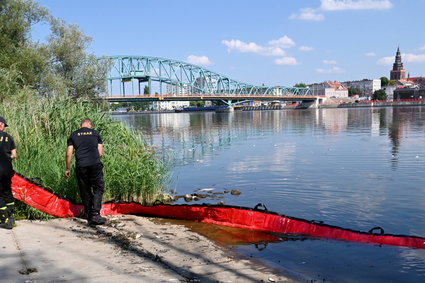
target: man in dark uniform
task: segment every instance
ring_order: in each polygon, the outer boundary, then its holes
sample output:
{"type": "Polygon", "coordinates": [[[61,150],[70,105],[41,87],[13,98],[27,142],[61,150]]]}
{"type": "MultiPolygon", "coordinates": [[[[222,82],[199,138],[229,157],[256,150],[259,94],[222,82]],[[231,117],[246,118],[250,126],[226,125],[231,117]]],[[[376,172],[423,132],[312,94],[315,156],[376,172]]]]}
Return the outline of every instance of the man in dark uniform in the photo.
{"type": "Polygon", "coordinates": [[[100,213],[104,189],[103,166],[100,160],[103,154],[103,146],[101,136],[96,130],[92,129],[92,123],[90,119],[84,119],[81,123],[81,128],[73,132],[68,139],[67,144],[68,146],[66,152],[66,165],[65,178],[69,178],[70,174],[71,162],[74,149],[76,153],[76,175],[80,192],[80,195],[88,218],[88,223],[91,225],[101,225],[106,222],[106,218],[100,216],[100,213]]]}
{"type": "Polygon", "coordinates": [[[12,164],[12,159],[15,159],[17,156],[16,151],[16,147],[12,136],[7,133],[3,131],[8,126],[6,120],[2,117],[0,117],[0,227],[8,229],[12,229],[15,222],[13,215],[13,212],[15,208],[11,185],[12,179],[14,172],[12,164]]]}

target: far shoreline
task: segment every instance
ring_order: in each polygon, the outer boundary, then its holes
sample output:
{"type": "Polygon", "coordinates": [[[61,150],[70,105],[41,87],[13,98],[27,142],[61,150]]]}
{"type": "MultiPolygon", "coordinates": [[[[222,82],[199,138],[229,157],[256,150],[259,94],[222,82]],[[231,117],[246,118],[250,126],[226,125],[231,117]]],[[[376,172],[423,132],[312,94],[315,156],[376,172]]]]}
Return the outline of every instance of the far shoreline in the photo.
{"type": "MultiPolygon", "coordinates": [[[[333,98],[331,103],[325,103],[319,104],[317,108],[307,108],[294,106],[290,105],[286,105],[281,107],[271,106],[243,106],[236,110],[236,112],[243,111],[258,111],[277,110],[281,110],[322,109],[349,108],[368,108],[391,107],[416,106],[425,106],[425,99],[399,100],[375,101],[374,100],[360,101],[353,99],[343,99],[333,98]]],[[[135,111],[121,112],[113,111],[107,112],[111,115],[131,115],[154,114],[186,113],[195,113],[214,112],[214,111],[205,107],[207,109],[203,110],[201,109],[196,111],[168,110],[155,110],[135,111]]]]}

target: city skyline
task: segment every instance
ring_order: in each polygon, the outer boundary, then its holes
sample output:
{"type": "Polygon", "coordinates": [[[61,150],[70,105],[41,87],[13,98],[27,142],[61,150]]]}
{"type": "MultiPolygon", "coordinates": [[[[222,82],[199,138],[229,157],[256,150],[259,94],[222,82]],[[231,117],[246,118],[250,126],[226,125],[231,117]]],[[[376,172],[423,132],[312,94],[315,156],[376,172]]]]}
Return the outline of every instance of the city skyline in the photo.
{"type": "MultiPolygon", "coordinates": [[[[127,0],[118,2],[112,1],[70,1],[36,0],[40,4],[48,8],[53,16],[63,19],[68,23],[78,25],[85,34],[93,38],[89,51],[99,56],[126,55],[155,56],[183,61],[201,66],[244,83],[287,86],[302,82],[307,84],[325,81],[342,81],[380,78],[385,75],[389,79],[397,48],[400,47],[402,61],[407,74],[413,77],[425,76],[425,40],[417,35],[422,21],[421,12],[425,5],[423,0],[415,1],[414,5],[406,0],[320,0],[292,1],[265,0],[260,3],[251,1],[215,1],[211,3],[190,1],[145,1],[127,0]]],[[[47,33],[44,26],[36,25],[33,33],[35,40],[45,40],[47,33]]]]}

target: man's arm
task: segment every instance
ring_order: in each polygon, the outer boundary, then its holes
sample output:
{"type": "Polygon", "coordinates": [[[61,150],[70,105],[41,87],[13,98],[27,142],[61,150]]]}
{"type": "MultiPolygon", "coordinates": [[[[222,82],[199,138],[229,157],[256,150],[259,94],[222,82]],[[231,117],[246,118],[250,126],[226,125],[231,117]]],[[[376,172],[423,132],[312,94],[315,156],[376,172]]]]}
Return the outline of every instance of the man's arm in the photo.
{"type": "Polygon", "coordinates": [[[70,176],[70,172],[72,157],[74,148],[72,145],[67,147],[65,161],[66,161],[66,165],[65,178],[69,178],[70,176]]]}
{"type": "Polygon", "coordinates": [[[98,147],[99,157],[102,157],[103,155],[103,144],[98,144],[98,147]]]}
{"type": "Polygon", "coordinates": [[[11,157],[10,155],[11,159],[13,159],[17,158],[17,154],[16,149],[12,149],[14,150],[11,150],[11,157]]]}

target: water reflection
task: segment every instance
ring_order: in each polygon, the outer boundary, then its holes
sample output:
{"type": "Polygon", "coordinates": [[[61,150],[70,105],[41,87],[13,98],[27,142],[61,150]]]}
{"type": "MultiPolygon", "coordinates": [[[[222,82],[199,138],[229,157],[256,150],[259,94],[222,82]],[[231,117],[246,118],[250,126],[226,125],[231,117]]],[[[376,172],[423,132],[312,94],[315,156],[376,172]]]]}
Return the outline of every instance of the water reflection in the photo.
{"type": "MultiPolygon", "coordinates": [[[[135,130],[141,130],[149,144],[155,147],[164,159],[172,165],[173,180],[170,185],[180,194],[192,193],[200,188],[211,188],[217,191],[235,188],[242,192],[241,196],[222,195],[223,199],[199,200],[212,203],[223,201],[227,204],[251,207],[260,202],[266,204],[270,211],[306,219],[322,220],[326,223],[352,229],[366,231],[375,226],[382,226],[387,233],[425,236],[425,173],[425,135],[424,131],[425,115],[422,107],[399,107],[395,108],[335,109],[265,111],[225,113],[172,113],[166,114],[113,116],[135,130]]],[[[269,258],[273,262],[283,262],[295,270],[307,273],[323,273],[336,280],[357,282],[369,277],[384,283],[384,278],[408,282],[416,281],[423,276],[425,263],[425,251],[385,247],[381,248],[330,241],[296,241],[283,244],[281,240],[270,244],[257,256],[269,258]],[[348,274],[354,274],[350,281],[344,278],[348,274]],[[307,266],[305,257],[315,264],[307,266]],[[334,270],[342,270],[337,275],[334,270]]],[[[222,233],[218,238],[241,239],[229,231],[215,232],[222,233]]],[[[255,254],[249,247],[245,246],[249,253],[255,254]]],[[[222,240],[224,244],[238,245],[226,241],[222,240]]]]}
{"type": "Polygon", "coordinates": [[[369,133],[374,136],[387,134],[392,144],[391,153],[393,162],[397,163],[397,157],[405,128],[417,128],[422,131],[424,119],[421,107],[398,107],[394,108],[339,109],[286,111],[258,111],[227,113],[174,113],[145,115],[119,115],[113,116],[132,128],[138,130],[142,129],[144,135],[150,144],[165,152],[171,147],[177,149],[175,159],[182,164],[196,160],[200,160],[205,156],[223,148],[227,148],[233,144],[252,138],[261,138],[262,136],[273,135],[292,129],[299,134],[308,132],[312,130],[319,131],[324,135],[330,137],[347,130],[353,133],[369,133]]]}

